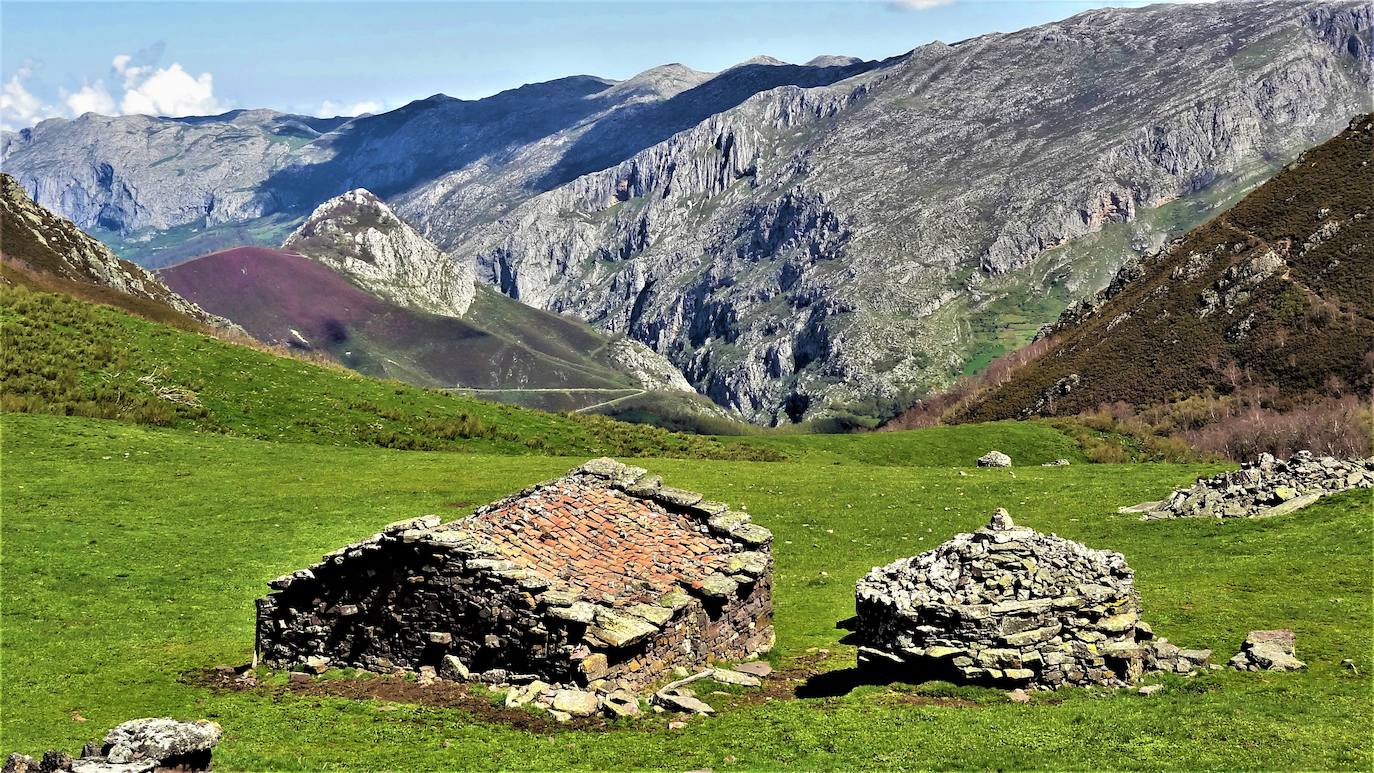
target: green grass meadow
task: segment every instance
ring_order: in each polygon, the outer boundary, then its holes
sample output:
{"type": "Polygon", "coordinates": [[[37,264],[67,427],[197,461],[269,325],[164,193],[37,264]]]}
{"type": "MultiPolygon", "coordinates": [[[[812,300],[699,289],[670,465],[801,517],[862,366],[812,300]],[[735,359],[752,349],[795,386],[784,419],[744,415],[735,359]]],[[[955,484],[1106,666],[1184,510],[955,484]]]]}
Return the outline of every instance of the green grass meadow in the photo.
{"type": "Polygon", "coordinates": [[[828,674],[764,700],[703,695],[723,711],[673,731],[660,714],[601,728],[524,729],[461,709],[302,695],[280,690],[215,691],[184,676],[204,668],[246,663],[252,656],[254,602],[269,580],[400,518],[432,512],[456,519],[477,505],[566,470],[587,456],[508,455],[497,441],[474,453],[300,443],[97,419],[5,413],[0,492],[0,751],[76,750],[122,720],[153,715],[215,719],[226,731],[214,758],[218,770],[715,769],[1356,769],[1371,768],[1371,647],[1374,534],[1369,491],[1336,496],[1289,517],[1241,522],[1183,521],[1145,523],[1114,512],[1118,506],[1155,498],[1217,467],[1154,464],[1082,465],[1072,442],[1044,424],[1008,423],[869,435],[736,438],[722,442],[762,444],[788,457],[785,461],[646,460],[667,481],[729,502],[774,531],[777,646],[770,658],[783,671],[820,658],[828,674]],[[1251,628],[1293,627],[1308,672],[1289,674],[1211,673],[1194,678],[1150,677],[1166,687],[1151,698],[1128,691],[1068,689],[1017,706],[999,691],[931,684],[852,685],[847,677],[855,656],[836,623],[853,615],[853,583],[871,567],[933,547],[955,533],[980,526],[996,506],[1006,506],[1018,522],[1124,554],[1135,569],[1146,619],[1158,634],[1184,646],[1209,647],[1223,663],[1251,628]],[[1024,465],[1010,470],[973,470],[972,459],[996,446],[1024,465]],[[1075,460],[1071,467],[1034,467],[1058,456],[1075,460]]]}

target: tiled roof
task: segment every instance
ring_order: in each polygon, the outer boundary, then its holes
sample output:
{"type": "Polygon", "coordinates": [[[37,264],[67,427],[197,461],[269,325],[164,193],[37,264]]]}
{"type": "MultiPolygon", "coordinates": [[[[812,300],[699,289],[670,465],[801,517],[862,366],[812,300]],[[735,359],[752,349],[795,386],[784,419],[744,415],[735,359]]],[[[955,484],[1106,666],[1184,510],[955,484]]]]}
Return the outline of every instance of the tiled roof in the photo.
{"type": "Polygon", "coordinates": [[[679,584],[694,585],[709,574],[724,570],[733,546],[705,531],[701,520],[684,513],[671,512],[657,502],[583,479],[563,478],[484,510],[461,522],[463,530],[483,536],[495,550],[516,565],[582,590],[587,599],[622,606],[655,601],[679,584]]]}

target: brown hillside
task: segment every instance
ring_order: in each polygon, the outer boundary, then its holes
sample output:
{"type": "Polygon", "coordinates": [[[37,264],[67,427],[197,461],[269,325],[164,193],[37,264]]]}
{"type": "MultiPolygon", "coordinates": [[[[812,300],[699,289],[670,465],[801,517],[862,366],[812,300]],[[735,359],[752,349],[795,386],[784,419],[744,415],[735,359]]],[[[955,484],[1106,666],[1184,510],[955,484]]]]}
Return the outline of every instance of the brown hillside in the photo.
{"type": "Polygon", "coordinates": [[[1368,392],[1374,385],[1374,162],[1374,115],[1356,118],[1344,133],[1309,151],[1225,213],[1159,253],[1125,268],[1106,291],[1064,314],[1043,353],[1002,382],[966,400],[950,416],[957,421],[981,421],[1037,415],[1069,415],[1121,400],[1136,406],[1157,405],[1198,393],[1226,394],[1260,387],[1292,406],[1318,396],[1368,392]]]}
{"type": "Polygon", "coordinates": [[[13,176],[0,173],[0,283],[19,285],[46,292],[63,292],[87,301],[109,305],[161,322],[196,330],[225,324],[224,320],[208,314],[199,307],[179,296],[141,267],[119,258],[105,245],[82,231],[69,221],[36,204],[13,176]]]}

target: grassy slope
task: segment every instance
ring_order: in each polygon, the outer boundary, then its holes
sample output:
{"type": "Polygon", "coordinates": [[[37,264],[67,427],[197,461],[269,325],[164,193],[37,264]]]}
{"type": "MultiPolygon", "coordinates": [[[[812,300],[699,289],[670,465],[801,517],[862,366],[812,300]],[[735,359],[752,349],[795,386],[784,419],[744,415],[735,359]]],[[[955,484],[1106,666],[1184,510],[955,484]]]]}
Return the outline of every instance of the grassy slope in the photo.
{"type": "MultiPolygon", "coordinates": [[[[1152,498],[1210,468],[1150,465],[972,471],[967,477],[940,466],[893,468],[855,464],[652,461],[668,480],[744,506],[776,535],[777,662],[784,666],[814,647],[828,648],[834,670],[854,663],[834,622],[852,614],[853,582],[871,566],[924,549],[983,522],[992,507],[1005,504],[1022,523],[1125,553],[1136,571],[1147,618],[1162,636],[1230,655],[1250,628],[1293,626],[1310,671],[1299,674],[1214,674],[1190,681],[1170,678],[1159,696],[1067,690],[1019,707],[993,691],[960,690],[971,706],[921,704],[913,698],[947,691],[937,686],[864,686],[844,695],[754,703],[670,732],[662,715],[608,731],[523,732],[452,709],[283,695],[214,693],[177,680],[186,671],[250,658],[252,599],[265,591],[264,581],[397,518],[432,511],[458,516],[471,506],[566,469],[571,459],[408,452],[358,447],[309,447],[82,419],[7,414],[0,418],[3,434],[3,658],[0,747],[35,752],[52,745],[71,749],[129,716],[164,714],[215,718],[227,731],[215,760],[219,769],[738,768],[1356,768],[1370,768],[1371,583],[1370,493],[1344,494],[1292,517],[1248,522],[1175,521],[1146,524],[1112,512],[1116,506],[1152,498]],[[1338,666],[1353,657],[1363,677],[1338,666]]],[[[966,464],[967,450],[921,430],[864,437],[887,451],[845,450],[847,458],[912,459],[919,448],[947,449],[926,464],[966,464]]],[[[1011,425],[993,425],[984,439],[1027,457],[1058,454],[1011,425]]],[[[814,438],[778,439],[818,452],[814,438]]]]}
{"type": "Polygon", "coordinates": [[[0,335],[0,405],[7,409],[113,418],[257,438],[303,442],[506,453],[648,454],[674,456],[759,456],[759,451],[597,417],[565,416],[494,404],[409,386],[359,377],[350,373],[277,356],[171,328],[65,296],[0,286],[0,335]],[[193,405],[158,399],[154,389],[179,390],[194,397],[193,405]]]}

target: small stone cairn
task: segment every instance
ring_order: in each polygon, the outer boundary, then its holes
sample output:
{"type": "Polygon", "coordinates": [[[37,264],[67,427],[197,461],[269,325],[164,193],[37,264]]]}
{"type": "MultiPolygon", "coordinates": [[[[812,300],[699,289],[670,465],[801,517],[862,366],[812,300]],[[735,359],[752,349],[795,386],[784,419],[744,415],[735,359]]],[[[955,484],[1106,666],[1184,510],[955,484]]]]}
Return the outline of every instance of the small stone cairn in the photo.
{"type": "Polygon", "coordinates": [[[1122,508],[1122,512],[1140,512],[1144,521],[1189,517],[1227,518],[1242,517],[1269,517],[1293,512],[1326,495],[1356,488],[1374,488],[1374,458],[1347,460],[1300,451],[1284,462],[1267,453],[1234,471],[1200,479],[1191,487],[1174,491],[1168,499],[1122,508]]]}
{"type": "Polygon", "coordinates": [[[946,678],[956,682],[1050,689],[1066,685],[1125,685],[1137,681],[1146,667],[1186,672],[1207,662],[1210,652],[1181,650],[1162,640],[1156,648],[1150,627],[1141,621],[1132,571],[1121,554],[1091,549],[1080,544],[1015,525],[1006,510],[998,509],[987,526],[956,537],[931,551],[874,569],[858,583],[856,601],[861,668],[913,670],[928,678],[946,678]]]}
{"type": "Polygon", "coordinates": [[[26,755],[15,753],[8,756],[2,773],[54,773],[59,770],[74,773],[155,773],[163,771],[190,772],[212,770],[211,752],[221,739],[222,731],[217,723],[206,721],[187,722],[166,718],[145,718],[122,723],[107,733],[102,744],[88,743],[77,759],[56,750],[47,751],[40,761],[26,755]]]}
{"type": "Polygon", "coordinates": [[[1012,459],[1006,454],[996,450],[991,450],[977,460],[977,466],[981,467],[1002,468],[1008,468],[1012,466],[1012,459]]]}

